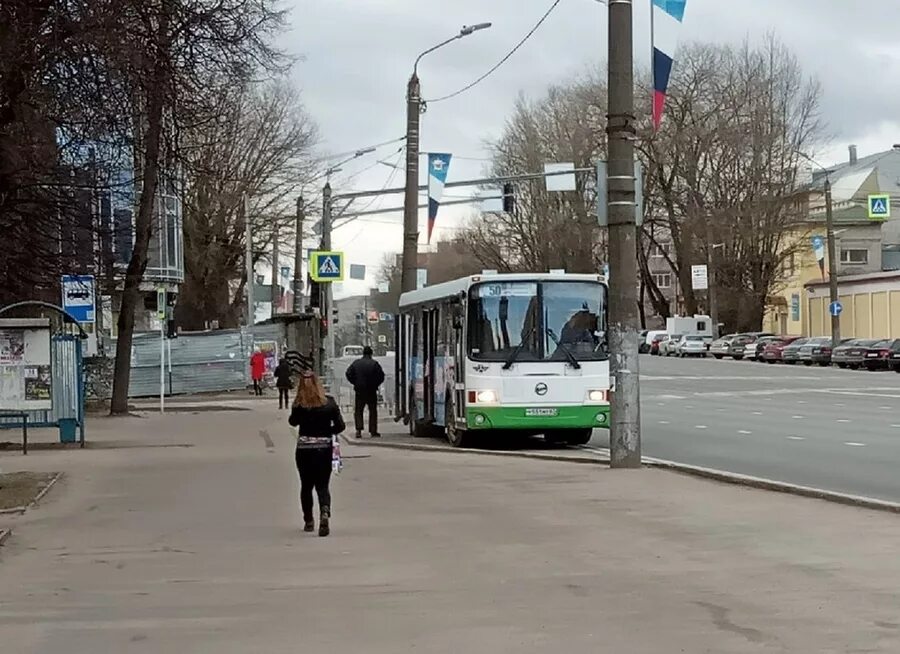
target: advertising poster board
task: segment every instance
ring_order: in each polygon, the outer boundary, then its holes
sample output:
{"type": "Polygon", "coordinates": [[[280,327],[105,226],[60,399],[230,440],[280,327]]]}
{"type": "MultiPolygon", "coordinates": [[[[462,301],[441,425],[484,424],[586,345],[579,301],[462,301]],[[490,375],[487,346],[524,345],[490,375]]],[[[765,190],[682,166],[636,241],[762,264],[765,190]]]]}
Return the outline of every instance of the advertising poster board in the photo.
{"type": "Polygon", "coordinates": [[[50,330],[49,319],[7,319],[0,321],[0,410],[29,411],[51,409],[52,401],[50,330]]]}

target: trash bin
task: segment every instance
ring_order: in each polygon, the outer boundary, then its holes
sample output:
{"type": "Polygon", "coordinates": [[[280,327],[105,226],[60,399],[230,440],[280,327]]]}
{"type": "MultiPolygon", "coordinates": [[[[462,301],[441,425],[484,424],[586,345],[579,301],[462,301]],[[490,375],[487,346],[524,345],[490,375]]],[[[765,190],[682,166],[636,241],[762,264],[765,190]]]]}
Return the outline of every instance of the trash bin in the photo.
{"type": "Polygon", "coordinates": [[[60,440],[61,443],[74,443],[78,440],[76,436],[77,430],[77,420],[73,418],[60,418],[58,422],[59,426],[60,440]]]}

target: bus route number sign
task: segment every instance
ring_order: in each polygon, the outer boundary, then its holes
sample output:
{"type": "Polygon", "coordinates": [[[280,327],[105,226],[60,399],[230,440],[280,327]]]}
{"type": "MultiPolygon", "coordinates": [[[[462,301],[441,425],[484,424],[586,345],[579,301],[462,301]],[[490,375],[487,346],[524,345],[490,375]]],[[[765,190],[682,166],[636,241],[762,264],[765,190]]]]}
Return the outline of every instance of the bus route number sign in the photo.
{"type": "Polygon", "coordinates": [[[537,284],[526,282],[511,282],[513,283],[495,284],[484,284],[479,287],[478,292],[478,296],[483,298],[488,297],[493,297],[497,298],[504,297],[532,297],[536,295],[537,291],[537,284]]]}

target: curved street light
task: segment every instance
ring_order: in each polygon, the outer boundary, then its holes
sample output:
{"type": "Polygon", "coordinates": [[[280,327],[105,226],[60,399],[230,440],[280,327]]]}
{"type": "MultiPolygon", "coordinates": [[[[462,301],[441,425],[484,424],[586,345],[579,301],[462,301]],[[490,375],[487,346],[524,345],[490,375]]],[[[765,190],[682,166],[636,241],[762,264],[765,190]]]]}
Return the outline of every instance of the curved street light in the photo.
{"type": "Polygon", "coordinates": [[[402,256],[401,291],[406,292],[415,289],[419,233],[418,232],[418,207],[420,116],[423,105],[421,97],[419,80],[417,72],[419,63],[425,56],[455,41],[492,26],[489,21],[468,26],[463,26],[458,34],[422,52],[415,60],[412,74],[408,82],[407,91],[406,169],[404,205],[404,227],[402,256]]]}

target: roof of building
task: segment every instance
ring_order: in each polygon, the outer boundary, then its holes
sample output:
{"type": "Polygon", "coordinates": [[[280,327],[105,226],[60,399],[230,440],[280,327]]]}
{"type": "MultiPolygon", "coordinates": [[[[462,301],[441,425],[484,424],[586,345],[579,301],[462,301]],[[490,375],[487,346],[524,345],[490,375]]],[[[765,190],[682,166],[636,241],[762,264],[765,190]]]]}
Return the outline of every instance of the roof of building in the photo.
{"type": "MultiPolygon", "coordinates": [[[[882,271],[880,272],[852,275],[842,275],[838,276],[838,284],[878,281],[889,281],[895,279],[900,280],[900,271],[882,271]]],[[[815,287],[828,286],[829,280],[816,280],[805,283],[804,287],[815,287]]]]}
{"type": "MultiPolygon", "coordinates": [[[[869,193],[887,193],[900,198],[900,147],[894,147],[890,150],[859,158],[854,164],[849,161],[829,167],[829,174],[832,185],[832,195],[835,202],[844,202],[856,199],[864,200],[869,193]]],[[[810,188],[814,190],[824,190],[825,172],[814,172],[810,188]]]]}

